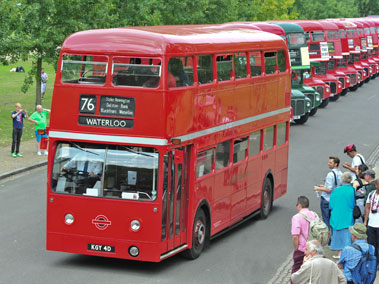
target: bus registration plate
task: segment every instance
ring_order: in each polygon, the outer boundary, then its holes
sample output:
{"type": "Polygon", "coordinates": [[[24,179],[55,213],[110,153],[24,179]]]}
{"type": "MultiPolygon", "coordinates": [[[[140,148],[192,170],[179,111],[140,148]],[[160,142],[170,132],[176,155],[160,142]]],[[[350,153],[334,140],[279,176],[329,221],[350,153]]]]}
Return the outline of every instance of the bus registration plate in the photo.
{"type": "Polygon", "coordinates": [[[98,251],[105,252],[114,253],[115,251],[115,247],[113,246],[106,245],[92,244],[88,244],[88,250],[94,251],[98,251]]]}

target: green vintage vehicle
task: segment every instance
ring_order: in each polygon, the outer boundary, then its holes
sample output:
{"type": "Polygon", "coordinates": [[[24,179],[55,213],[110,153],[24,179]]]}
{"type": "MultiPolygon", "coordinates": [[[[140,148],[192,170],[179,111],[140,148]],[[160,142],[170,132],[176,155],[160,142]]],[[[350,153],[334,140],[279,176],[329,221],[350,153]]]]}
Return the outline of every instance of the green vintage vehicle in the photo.
{"type": "Polygon", "coordinates": [[[283,28],[286,34],[286,38],[289,50],[291,63],[291,67],[293,71],[292,76],[292,89],[302,92],[305,96],[309,98],[312,104],[311,108],[310,116],[314,115],[322,101],[321,95],[312,88],[303,84],[303,72],[307,72],[310,68],[310,63],[308,49],[305,36],[304,31],[302,27],[294,23],[279,23],[274,23],[283,28]]]}
{"type": "Polygon", "coordinates": [[[300,91],[295,89],[291,89],[291,105],[293,112],[293,116],[292,121],[293,121],[297,124],[304,124],[308,119],[312,108],[312,104],[311,100],[307,97],[300,91]]]}

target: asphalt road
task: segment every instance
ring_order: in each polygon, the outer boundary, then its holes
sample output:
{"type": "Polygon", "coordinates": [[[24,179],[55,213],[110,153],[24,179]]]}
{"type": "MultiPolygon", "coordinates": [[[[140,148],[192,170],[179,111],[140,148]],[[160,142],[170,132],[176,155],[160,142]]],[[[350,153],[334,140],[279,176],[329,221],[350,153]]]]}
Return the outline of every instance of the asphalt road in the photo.
{"type": "Polygon", "coordinates": [[[326,109],[322,109],[303,126],[291,125],[288,194],[275,202],[272,214],[264,221],[254,219],[211,242],[211,246],[196,261],[189,261],[178,255],[161,263],[146,263],[45,251],[45,199],[46,167],[0,182],[0,283],[8,284],[43,283],[220,283],[267,283],[292,250],[290,231],[291,216],[296,213],[296,198],[300,195],[308,195],[311,201],[311,208],[319,212],[318,201],[312,190],[313,185],[322,182],[328,170],[327,163],[329,155],[338,155],[342,162],[351,161],[342,151],[346,144],[355,143],[359,152],[365,156],[369,156],[379,143],[378,120],[379,92],[379,78],[360,88],[357,92],[349,93],[335,102],[331,102],[326,109]]]}

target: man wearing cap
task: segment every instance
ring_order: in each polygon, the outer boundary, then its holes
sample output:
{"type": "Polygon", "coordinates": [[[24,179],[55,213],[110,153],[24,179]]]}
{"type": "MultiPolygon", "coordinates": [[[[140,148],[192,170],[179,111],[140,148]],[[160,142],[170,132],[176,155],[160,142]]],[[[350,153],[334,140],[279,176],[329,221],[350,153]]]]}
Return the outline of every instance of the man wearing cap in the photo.
{"type": "Polygon", "coordinates": [[[369,194],[370,193],[376,189],[375,171],[371,169],[367,170],[362,174],[364,174],[364,178],[367,183],[368,183],[366,186],[365,201],[366,201],[369,194]]]}
{"type": "Polygon", "coordinates": [[[346,278],[348,284],[353,284],[353,278],[352,273],[355,267],[356,267],[362,256],[362,253],[363,252],[367,252],[371,246],[371,245],[367,243],[366,238],[367,240],[366,230],[367,230],[365,225],[361,223],[355,223],[354,225],[349,227],[349,231],[350,231],[353,244],[352,245],[358,246],[363,250],[361,251],[356,248],[352,246],[346,246],[342,251],[341,256],[337,264],[342,269],[343,267],[344,274],[346,278]]]}
{"type": "Polygon", "coordinates": [[[356,151],[356,148],[354,144],[348,144],[344,149],[344,153],[346,153],[351,159],[352,157],[352,162],[351,164],[347,162],[343,164],[343,167],[351,171],[353,181],[357,178],[356,174],[358,169],[358,166],[365,163],[365,160],[363,156],[356,151]]]}
{"type": "Polygon", "coordinates": [[[364,223],[367,227],[368,243],[375,247],[375,254],[378,259],[379,241],[379,212],[378,214],[379,208],[379,180],[375,180],[376,190],[370,192],[368,196],[366,201],[365,212],[365,218],[364,223]]]}

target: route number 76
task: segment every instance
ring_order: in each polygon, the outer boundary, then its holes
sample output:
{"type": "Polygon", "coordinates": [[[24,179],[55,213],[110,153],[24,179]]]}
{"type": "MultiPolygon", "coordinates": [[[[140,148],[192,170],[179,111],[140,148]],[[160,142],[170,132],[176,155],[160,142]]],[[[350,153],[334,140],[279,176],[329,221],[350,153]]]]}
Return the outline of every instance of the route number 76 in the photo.
{"type": "Polygon", "coordinates": [[[79,113],[90,114],[95,114],[96,112],[97,99],[95,95],[90,95],[82,94],[81,96],[80,94],[79,109],[79,113]]]}

